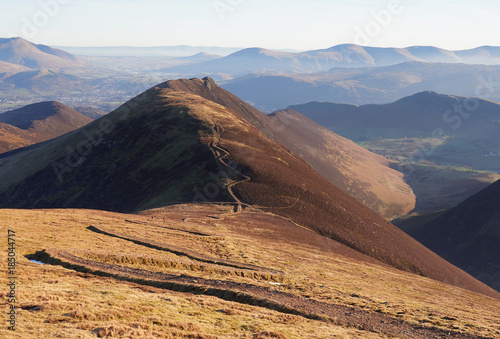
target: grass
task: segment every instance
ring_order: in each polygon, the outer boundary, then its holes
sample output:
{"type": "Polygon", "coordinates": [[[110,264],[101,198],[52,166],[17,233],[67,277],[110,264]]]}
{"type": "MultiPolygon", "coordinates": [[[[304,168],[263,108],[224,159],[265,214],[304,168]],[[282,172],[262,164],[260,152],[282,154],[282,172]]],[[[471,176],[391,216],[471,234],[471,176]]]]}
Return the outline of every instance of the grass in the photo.
{"type": "MultiPolygon", "coordinates": [[[[249,214],[228,218],[223,216],[231,207],[214,209],[173,207],[167,211],[160,210],[141,215],[128,215],[86,210],[1,210],[1,232],[5,235],[7,228],[16,230],[19,285],[18,294],[18,330],[15,335],[0,327],[0,336],[8,338],[52,338],[58,337],[85,338],[108,337],[179,338],[383,338],[387,335],[283,313],[264,308],[226,301],[212,296],[175,292],[78,272],[58,266],[34,264],[24,257],[45,249],[59,249],[106,263],[121,263],[127,266],[204,278],[214,278],[268,287],[302,297],[384,314],[415,324],[421,324],[493,337],[500,335],[499,301],[428,279],[405,273],[387,267],[355,261],[335,254],[316,245],[291,243],[271,225],[278,222],[273,216],[265,215],[256,218],[249,214]],[[138,245],[125,240],[91,232],[87,228],[90,223],[125,233],[195,250],[208,256],[222,256],[228,259],[284,271],[288,280],[281,285],[272,285],[265,279],[231,273],[239,270],[196,263],[173,254],[138,245]],[[197,236],[181,230],[206,232],[217,236],[197,236]],[[175,231],[161,226],[179,229],[175,231]]],[[[3,301],[6,295],[5,289],[0,291],[3,301]]],[[[0,282],[3,287],[6,280],[2,275],[0,282]]],[[[4,315],[5,303],[0,308],[4,315]]]]}

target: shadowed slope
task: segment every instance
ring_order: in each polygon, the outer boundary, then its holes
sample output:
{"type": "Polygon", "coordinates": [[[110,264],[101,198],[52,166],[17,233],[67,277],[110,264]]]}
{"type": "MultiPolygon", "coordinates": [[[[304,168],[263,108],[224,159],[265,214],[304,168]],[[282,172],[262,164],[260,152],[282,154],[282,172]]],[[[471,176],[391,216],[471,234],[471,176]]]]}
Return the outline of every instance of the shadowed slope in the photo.
{"type": "MultiPolygon", "coordinates": [[[[447,212],[420,226],[407,230],[410,234],[434,251],[453,263],[496,289],[500,291],[500,180],[447,212]]],[[[400,226],[404,229],[405,222],[400,226]]]]}
{"type": "Polygon", "coordinates": [[[276,142],[268,138],[241,117],[227,108],[192,94],[156,87],[137,97],[127,104],[83,129],[71,133],[33,149],[0,158],[0,174],[3,180],[0,190],[0,207],[76,207],[131,211],[163,206],[176,202],[209,201],[237,202],[240,206],[249,205],[281,216],[300,226],[335,240],[339,243],[335,250],[350,256],[366,255],[397,268],[429,277],[498,298],[496,293],[467,274],[446,262],[331,183],[312,169],[309,164],[276,142]],[[102,138],[94,141],[91,151],[78,159],[77,166],[63,171],[61,181],[55,180],[54,161],[64,162],[64,149],[75,149],[88,133],[99,126],[105,132],[102,138]],[[39,159],[36,163],[29,159],[39,159]]]}
{"type": "Polygon", "coordinates": [[[31,207],[72,207],[95,208],[119,211],[133,211],[179,201],[190,201],[195,198],[194,185],[213,181],[206,173],[218,173],[219,162],[215,159],[207,142],[202,142],[200,138],[211,131],[209,124],[192,117],[189,102],[199,100],[185,95],[171,96],[168,101],[160,96],[158,90],[150,90],[106,116],[81,129],[45,144],[33,146],[37,153],[45,155],[34,164],[28,152],[21,152],[6,156],[7,165],[0,170],[5,181],[0,190],[9,188],[8,184],[18,185],[18,189],[10,188],[0,199],[8,205],[31,207]],[[31,164],[20,169],[14,166],[16,162],[31,164]],[[38,189],[31,193],[30,183],[36,183],[38,189]]]}

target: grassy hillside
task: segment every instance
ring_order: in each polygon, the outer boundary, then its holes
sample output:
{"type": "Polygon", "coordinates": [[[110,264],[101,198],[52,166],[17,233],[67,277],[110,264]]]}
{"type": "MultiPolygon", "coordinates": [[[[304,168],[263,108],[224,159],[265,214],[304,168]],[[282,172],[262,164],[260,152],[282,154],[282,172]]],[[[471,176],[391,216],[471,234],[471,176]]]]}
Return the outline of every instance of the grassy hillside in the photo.
{"type": "MultiPolygon", "coordinates": [[[[16,338],[64,337],[69,338],[123,337],[202,338],[218,339],[231,338],[399,338],[493,338],[499,336],[499,301],[439,282],[383,266],[339,256],[329,240],[313,234],[275,216],[249,209],[236,216],[225,206],[183,205],[160,210],[148,211],[141,215],[130,215],[88,210],[1,210],[0,230],[6,235],[7,228],[16,232],[17,273],[19,285],[17,293],[16,334],[8,332],[5,326],[0,328],[0,336],[16,338]],[[220,264],[209,264],[199,260],[203,257],[219,258],[220,264]],[[246,268],[227,267],[221,263],[228,260],[246,268]],[[198,258],[187,258],[185,252],[198,252],[198,258]],[[161,243],[164,249],[149,247],[154,243],[161,243]],[[97,233],[92,229],[106,230],[107,234],[97,233]],[[176,254],[166,248],[175,246],[176,254]],[[32,262],[27,259],[35,259],[46,264],[32,262]],[[142,239],[142,244],[130,239],[142,239]]],[[[8,282],[3,274],[0,281],[4,285],[8,282]]],[[[5,303],[0,308],[7,313],[5,303]]]]}

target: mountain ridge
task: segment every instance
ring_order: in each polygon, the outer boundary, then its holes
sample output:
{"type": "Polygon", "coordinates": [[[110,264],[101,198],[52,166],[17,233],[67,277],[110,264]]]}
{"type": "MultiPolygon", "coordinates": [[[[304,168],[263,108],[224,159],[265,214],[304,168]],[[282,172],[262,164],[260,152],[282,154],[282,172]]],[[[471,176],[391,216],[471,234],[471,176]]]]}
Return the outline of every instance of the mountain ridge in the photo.
{"type": "Polygon", "coordinates": [[[106,116],[83,128],[33,148],[26,152],[0,156],[0,173],[3,179],[0,188],[1,207],[73,207],[136,211],[183,202],[194,202],[193,193],[204,194],[202,201],[226,202],[238,205],[237,214],[247,205],[275,214],[337,242],[336,252],[359,258],[367,256],[402,270],[419,274],[498,298],[498,294],[462,271],[449,264],[322,177],[305,161],[262,133],[232,110],[196,95],[158,86],[145,92],[106,116]],[[64,150],[74,149],[97,128],[107,125],[106,134],[92,142],[93,149],[83,154],[62,181],[54,181],[54,164],[69,160],[64,150]],[[44,158],[35,163],[22,161],[42,153],[44,158]],[[22,167],[13,165],[23,163],[22,167]]]}
{"type": "Polygon", "coordinates": [[[279,142],[310,163],[316,170],[330,181],[388,219],[403,215],[411,211],[415,204],[415,198],[409,186],[404,183],[403,176],[398,172],[392,169],[388,160],[369,152],[350,141],[331,132],[296,112],[289,112],[281,114],[266,115],[219,86],[210,78],[201,79],[175,80],[164,83],[158,86],[192,93],[222,105],[232,110],[270,138],[279,142]]]}
{"type": "Polygon", "coordinates": [[[475,97],[496,101],[500,101],[500,97],[494,89],[500,76],[500,65],[478,65],[435,63],[416,61],[409,61],[390,66],[351,68],[335,67],[326,72],[306,73],[285,73],[281,74],[259,73],[238,77],[226,82],[222,86],[247,101],[251,102],[260,109],[271,111],[298,104],[314,101],[334,102],[359,105],[370,104],[386,104],[425,90],[430,90],[445,94],[475,97]]]}

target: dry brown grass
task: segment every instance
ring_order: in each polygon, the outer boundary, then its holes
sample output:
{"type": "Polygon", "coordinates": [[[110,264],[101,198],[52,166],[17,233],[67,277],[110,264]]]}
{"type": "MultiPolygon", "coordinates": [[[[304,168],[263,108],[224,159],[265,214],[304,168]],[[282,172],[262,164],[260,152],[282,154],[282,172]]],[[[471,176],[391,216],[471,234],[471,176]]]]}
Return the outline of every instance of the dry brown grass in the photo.
{"type": "Polygon", "coordinates": [[[289,282],[286,276],[257,271],[237,269],[225,266],[210,264],[193,260],[183,259],[165,259],[160,257],[146,256],[140,256],[124,254],[118,254],[106,252],[100,252],[80,250],[70,252],[79,257],[99,262],[122,265],[128,267],[138,268],[158,272],[167,272],[179,274],[183,274],[187,273],[192,276],[208,277],[215,276],[229,277],[229,276],[246,278],[252,280],[260,280],[281,283],[289,282]]]}
{"type": "MultiPolygon", "coordinates": [[[[385,313],[412,323],[496,337],[500,336],[499,301],[428,279],[373,264],[357,261],[333,254],[320,243],[293,243],[276,225],[282,220],[260,213],[258,219],[249,211],[237,217],[227,217],[224,208],[209,210],[205,207],[190,206],[164,211],[152,211],[157,221],[160,215],[167,216],[171,226],[217,234],[214,241],[203,237],[183,236],[181,232],[157,227],[130,223],[125,218],[156,224],[149,215],[125,215],[96,211],[74,210],[43,210],[39,211],[1,210],[1,231],[4,235],[8,228],[16,230],[18,241],[17,250],[19,266],[18,307],[18,330],[14,333],[8,332],[5,326],[0,327],[0,337],[11,338],[286,338],[383,338],[388,336],[353,328],[347,328],[326,322],[278,312],[264,308],[225,301],[215,297],[174,292],[77,272],[57,266],[34,264],[24,257],[41,250],[55,248],[105,261],[131,261],[129,265],[179,274],[180,269],[168,267],[168,263],[186,262],[184,258],[135,244],[129,241],[97,234],[86,229],[91,224],[99,224],[122,233],[129,232],[137,236],[155,235],[154,240],[194,249],[208,255],[213,255],[214,242],[222,241],[231,259],[284,271],[290,280],[282,285],[270,285],[267,281],[234,275],[222,276],[221,272],[181,271],[185,274],[208,277],[212,274],[231,280],[266,286],[297,295],[327,302],[353,306],[359,309],[385,313]],[[207,214],[221,218],[207,218],[207,214]]],[[[0,291],[0,313],[5,314],[5,289],[0,291]]],[[[5,287],[5,275],[1,275],[0,284],[5,287]]]]}

